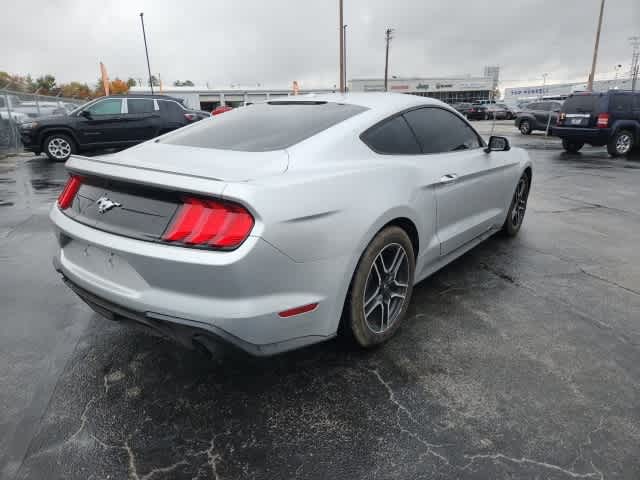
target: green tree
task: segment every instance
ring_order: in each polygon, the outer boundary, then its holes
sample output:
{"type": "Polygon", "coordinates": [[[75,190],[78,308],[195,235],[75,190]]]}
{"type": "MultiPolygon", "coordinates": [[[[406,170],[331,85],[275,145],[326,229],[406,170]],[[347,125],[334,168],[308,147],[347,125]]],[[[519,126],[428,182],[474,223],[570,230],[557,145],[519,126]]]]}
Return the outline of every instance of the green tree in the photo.
{"type": "Polygon", "coordinates": [[[126,82],[126,83],[129,88],[133,87],[137,85],[137,81],[134,78],[130,77],[129,77],[126,82]]]}
{"type": "Polygon", "coordinates": [[[41,94],[46,94],[50,93],[54,89],[56,85],[56,81],[54,76],[47,73],[46,75],[39,77],[35,81],[35,86],[37,91],[41,94]]]}
{"type": "Polygon", "coordinates": [[[152,75],[150,81],[151,79],[151,84],[154,86],[159,86],[160,84],[159,80],[158,79],[155,75],[152,75]]]}

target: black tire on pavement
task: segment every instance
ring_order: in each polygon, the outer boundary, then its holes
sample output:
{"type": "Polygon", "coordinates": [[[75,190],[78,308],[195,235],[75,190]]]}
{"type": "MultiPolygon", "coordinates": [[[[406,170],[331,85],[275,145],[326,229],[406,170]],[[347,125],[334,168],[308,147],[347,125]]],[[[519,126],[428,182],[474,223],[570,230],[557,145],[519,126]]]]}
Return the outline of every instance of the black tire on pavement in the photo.
{"type": "Polygon", "coordinates": [[[634,135],[631,131],[625,130],[619,130],[610,138],[607,147],[607,151],[612,157],[616,157],[622,155],[628,155],[632,151],[635,141],[634,135]]]}
{"type": "Polygon", "coordinates": [[[390,226],[380,231],[366,248],[358,264],[350,285],[345,307],[345,327],[343,331],[348,335],[360,346],[364,348],[374,347],[385,342],[395,334],[405,316],[411,300],[415,266],[415,256],[412,244],[405,230],[397,226],[390,226]],[[387,325],[383,325],[386,311],[387,325]],[[403,294],[405,298],[399,298],[397,294],[403,294]],[[368,311],[369,315],[364,314],[368,311]]]}
{"type": "Polygon", "coordinates": [[[580,142],[572,140],[564,139],[562,139],[562,145],[564,150],[569,153],[578,153],[583,146],[584,146],[584,142],[580,142]]]}
{"type": "Polygon", "coordinates": [[[56,134],[58,133],[47,136],[43,143],[43,150],[49,159],[53,161],[62,162],[66,161],[70,155],[77,152],[75,141],[70,136],[63,134],[56,134]]]}
{"type": "Polygon", "coordinates": [[[531,184],[531,178],[529,173],[525,171],[520,178],[516,186],[510,207],[508,211],[507,216],[503,225],[502,230],[503,234],[510,237],[516,236],[521,228],[525,213],[531,184]]]}
{"type": "Polygon", "coordinates": [[[518,127],[520,131],[523,135],[528,135],[532,133],[532,129],[530,121],[528,119],[524,119],[522,120],[521,120],[518,126],[518,127]]]}

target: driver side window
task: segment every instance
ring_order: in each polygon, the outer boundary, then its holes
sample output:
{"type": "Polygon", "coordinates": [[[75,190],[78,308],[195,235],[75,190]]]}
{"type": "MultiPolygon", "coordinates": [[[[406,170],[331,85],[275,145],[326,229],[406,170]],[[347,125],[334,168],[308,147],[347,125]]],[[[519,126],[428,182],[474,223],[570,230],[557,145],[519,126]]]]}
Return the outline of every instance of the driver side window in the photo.
{"type": "Polygon", "coordinates": [[[122,99],[106,99],[96,103],[92,105],[86,109],[92,116],[111,115],[121,114],[122,103],[122,99]]]}

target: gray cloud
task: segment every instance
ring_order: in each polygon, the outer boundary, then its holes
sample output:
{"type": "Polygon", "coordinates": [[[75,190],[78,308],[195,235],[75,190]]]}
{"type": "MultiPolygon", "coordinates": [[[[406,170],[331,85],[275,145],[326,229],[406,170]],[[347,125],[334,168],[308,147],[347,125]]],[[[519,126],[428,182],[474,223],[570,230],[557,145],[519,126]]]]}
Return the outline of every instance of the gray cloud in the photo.
{"type": "MultiPolygon", "coordinates": [[[[153,72],[159,72],[167,84],[177,79],[190,79],[199,84],[207,82],[212,86],[235,84],[289,85],[294,78],[309,86],[334,85],[337,81],[337,0],[262,0],[170,1],[166,0],[66,1],[12,2],[10,10],[5,6],[0,17],[0,70],[33,75],[52,73],[61,81],[79,80],[93,83],[99,75],[98,62],[103,60],[111,76],[145,78],[146,67],[138,13],[144,10],[153,72]]],[[[585,80],[590,66],[599,0],[497,0],[487,1],[457,0],[345,0],[345,21],[348,25],[348,77],[382,77],[384,50],[384,30],[388,25],[396,30],[391,49],[390,71],[394,75],[415,76],[480,75],[485,64],[500,64],[505,84],[539,82],[543,72],[550,72],[549,81],[585,80]]],[[[627,37],[640,34],[640,0],[607,0],[598,65],[599,74],[611,73],[618,62],[628,71],[631,53],[627,37]]]]}

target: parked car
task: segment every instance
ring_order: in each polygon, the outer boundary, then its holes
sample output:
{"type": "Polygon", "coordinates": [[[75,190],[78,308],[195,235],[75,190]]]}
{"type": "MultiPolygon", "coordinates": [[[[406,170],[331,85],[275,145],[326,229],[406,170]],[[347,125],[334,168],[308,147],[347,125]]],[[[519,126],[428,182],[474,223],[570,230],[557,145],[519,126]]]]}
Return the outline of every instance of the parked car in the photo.
{"type": "Polygon", "coordinates": [[[504,119],[508,120],[512,120],[516,116],[515,112],[512,108],[507,105],[503,103],[499,103],[495,105],[498,108],[503,112],[504,119]]]}
{"type": "Polygon", "coordinates": [[[0,119],[8,122],[11,120],[15,123],[19,123],[29,118],[27,114],[16,110],[12,107],[17,103],[14,100],[12,103],[12,98],[18,98],[11,95],[6,96],[0,96],[0,119]]]}
{"type": "Polygon", "coordinates": [[[72,157],[66,165],[71,177],[50,213],[60,246],[53,263],[69,287],[104,317],[143,324],[190,346],[212,347],[220,338],[256,355],[274,354],[332,338],[340,331],[348,332],[362,348],[386,342],[400,326],[409,306],[414,285],[500,230],[513,237],[522,226],[533,170],[527,152],[510,146],[505,137],[491,137],[487,145],[467,120],[449,106],[435,99],[390,93],[352,93],[293,97],[242,107],[105,158],[72,157]]]}
{"type": "Polygon", "coordinates": [[[51,160],[66,161],[72,153],[91,151],[107,148],[117,148],[128,147],[192,123],[210,116],[207,112],[186,109],[178,99],[161,95],[138,95],[102,97],[86,104],[67,114],[40,118],[23,122],[19,126],[21,138],[25,149],[38,154],[44,152],[51,160]]]}
{"type": "Polygon", "coordinates": [[[485,120],[489,119],[489,104],[473,104],[466,114],[467,119],[480,120],[485,120]]]}
{"type": "Polygon", "coordinates": [[[537,130],[546,131],[548,124],[550,128],[557,122],[558,114],[562,106],[562,101],[541,101],[530,103],[516,116],[515,125],[523,135],[528,135],[537,130]]]}
{"type": "Polygon", "coordinates": [[[467,116],[472,107],[472,103],[463,102],[461,103],[457,103],[452,105],[452,107],[462,114],[463,116],[467,116]]]}
{"type": "Polygon", "coordinates": [[[567,152],[574,153],[579,151],[585,143],[594,146],[606,146],[608,153],[612,156],[625,155],[631,152],[633,148],[640,146],[640,92],[610,90],[605,93],[580,93],[569,96],[565,102],[559,116],[557,125],[553,127],[553,134],[561,138],[564,148],[567,152]]]}
{"type": "Polygon", "coordinates": [[[211,113],[211,115],[214,116],[224,113],[233,109],[232,107],[228,106],[217,106],[211,113]]]}

